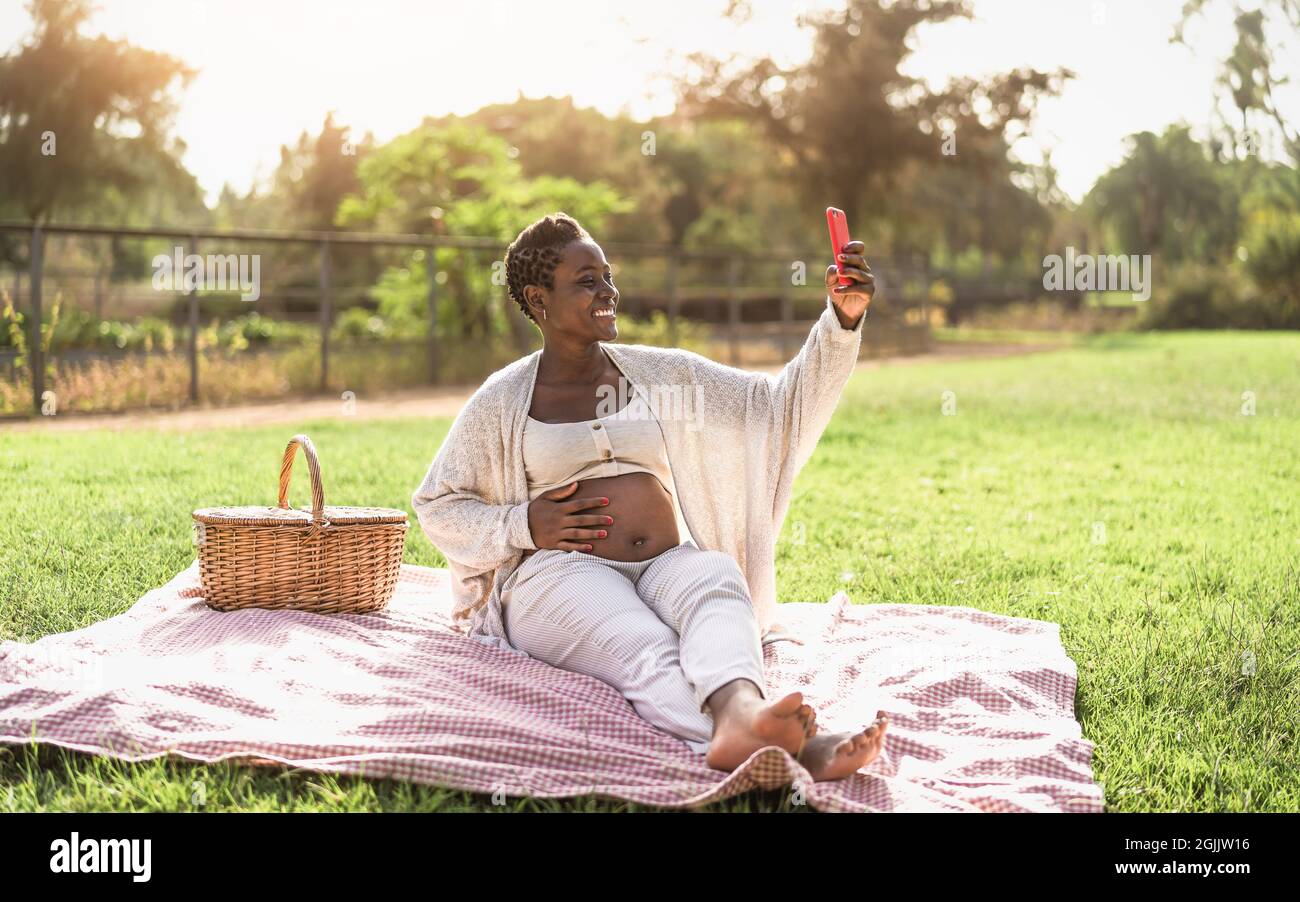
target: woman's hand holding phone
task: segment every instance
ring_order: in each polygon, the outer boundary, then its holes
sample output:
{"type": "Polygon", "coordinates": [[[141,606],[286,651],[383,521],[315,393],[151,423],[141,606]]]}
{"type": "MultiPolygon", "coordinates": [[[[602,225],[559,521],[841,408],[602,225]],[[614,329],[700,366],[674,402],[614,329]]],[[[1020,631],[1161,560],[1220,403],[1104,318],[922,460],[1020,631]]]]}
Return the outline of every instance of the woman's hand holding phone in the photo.
{"type": "Polygon", "coordinates": [[[863,255],[865,243],[855,240],[847,240],[848,232],[846,218],[842,211],[832,207],[827,209],[827,217],[836,263],[828,267],[825,276],[826,286],[842,327],[846,329],[854,329],[869,305],[875,290],[875,278],[863,255]]]}

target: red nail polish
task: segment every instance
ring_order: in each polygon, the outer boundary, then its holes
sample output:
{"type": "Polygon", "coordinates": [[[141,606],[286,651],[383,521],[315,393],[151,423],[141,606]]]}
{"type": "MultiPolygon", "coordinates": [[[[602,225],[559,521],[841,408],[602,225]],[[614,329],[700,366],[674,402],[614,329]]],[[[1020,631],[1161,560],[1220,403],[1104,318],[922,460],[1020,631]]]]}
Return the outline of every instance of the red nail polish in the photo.
{"type": "Polygon", "coordinates": [[[605,516],[607,517],[605,518],[608,525],[612,525],[613,521],[612,517],[605,516]]]}
{"type": "Polygon", "coordinates": [[[608,533],[604,530],[600,530],[598,533],[599,537],[606,537],[608,533]]]}
{"type": "Polygon", "coordinates": [[[602,504],[607,505],[609,504],[609,500],[606,496],[606,498],[602,498],[602,504]]]}

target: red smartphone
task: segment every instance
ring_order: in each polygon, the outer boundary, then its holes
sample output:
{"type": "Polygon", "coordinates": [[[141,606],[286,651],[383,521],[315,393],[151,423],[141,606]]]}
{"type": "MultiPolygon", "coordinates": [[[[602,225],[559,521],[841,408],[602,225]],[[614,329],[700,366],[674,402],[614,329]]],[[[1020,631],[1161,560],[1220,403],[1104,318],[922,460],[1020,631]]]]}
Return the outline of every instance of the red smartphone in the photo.
{"type": "Polygon", "coordinates": [[[849,285],[853,283],[852,279],[843,273],[843,266],[838,259],[838,255],[843,252],[843,247],[851,241],[847,224],[846,214],[838,208],[828,207],[826,211],[827,222],[831,239],[833,256],[839,275],[839,285],[849,285]]]}

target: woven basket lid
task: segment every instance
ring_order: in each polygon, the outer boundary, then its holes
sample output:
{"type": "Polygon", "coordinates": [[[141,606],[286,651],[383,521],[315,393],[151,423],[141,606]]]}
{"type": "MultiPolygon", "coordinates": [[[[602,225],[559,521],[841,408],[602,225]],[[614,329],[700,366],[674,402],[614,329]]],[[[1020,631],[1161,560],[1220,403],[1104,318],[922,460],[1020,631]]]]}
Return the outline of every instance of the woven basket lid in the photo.
{"type": "Polygon", "coordinates": [[[197,509],[191,514],[196,522],[211,525],[266,526],[296,528],[309,528],[314,521],[313,510],[319,513],[315,516],[330,524],[347,525],[383,524],[387,523],[407,525],[408,517],[405,511],[388,508],[325,505],[319,460],[313,444],[305,434],[298,434],[289,441],[281,461],[278,498],[280,503],[275,507],[253,506],[226,506],[197,509]],[[290,505],[288,493],[294,457],[299,449],[305,454],[310,474],[312,501],[311,507],[294,508],[290,505]]]}
{"type": "MultiPolygon", "coordinates": [[[[198,522],[215,525],[256,525],[298,527],[308,527],[313,520],[310,508],[295,509],[255,506],[237,507],[217,507],[198,509],[193,512],[193,518],[198,522]]],[[[386,508],[340,506],[324,506],[323,516],[330,524],[345,525],[392,523],[408,523],[408,515],[404,511],[386,508]]]]}

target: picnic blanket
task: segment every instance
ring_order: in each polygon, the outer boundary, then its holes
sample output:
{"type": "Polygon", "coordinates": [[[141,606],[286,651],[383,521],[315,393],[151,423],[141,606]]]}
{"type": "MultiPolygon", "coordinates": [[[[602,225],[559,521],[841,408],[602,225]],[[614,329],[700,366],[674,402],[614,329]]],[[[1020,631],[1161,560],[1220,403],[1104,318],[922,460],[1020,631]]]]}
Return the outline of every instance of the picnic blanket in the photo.
{"type": "Polygon", "coordinates": [[[789,788],[791,802],[826,811],[1101,811],[1104,799],[1091,773],[1092,747],[1073,716],[1077,668],[1061,646],[1058,624],[996,615],[965,607],[851,603],[842,591],[825,603],[786,603],[781,615],[804,644],[785,641],[764,645],[766,680],[772,693],[800,690],[818,712],[819,731],[862,729],[883,708],[891,719],[881,757],[844,780],[816,782],[794,758],[777,746],[759,750],[733,773],[712,769],[682,742],[643,721],[613,686],[453,632],[448,571],[405,564],[389,609],[373,615],[322,615],[290,611],[214,612],[200,599],[197,561],[165,585],[148,592],[124,613],[78,630],[44,637],[34,643],[0,642],[0,744],[42,743],[134,762],[169,755],[204,763],[228,759],[339,774],[405,780],[485,793],[500,805],[510,796],[554,798],[588,794],[674,808],[700,806],[752,789],[789,788]]]}

